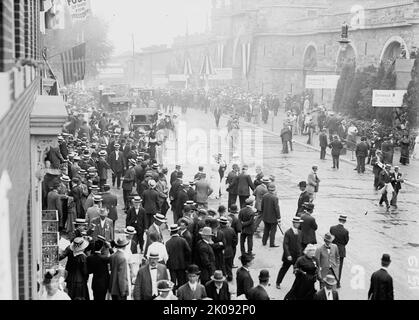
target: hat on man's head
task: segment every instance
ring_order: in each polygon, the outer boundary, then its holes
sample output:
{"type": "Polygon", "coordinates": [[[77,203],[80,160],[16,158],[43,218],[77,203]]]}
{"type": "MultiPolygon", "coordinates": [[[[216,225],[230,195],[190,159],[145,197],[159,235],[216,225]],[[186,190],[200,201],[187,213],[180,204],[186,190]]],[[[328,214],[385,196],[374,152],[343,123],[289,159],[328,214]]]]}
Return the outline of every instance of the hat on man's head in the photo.
{"type": "Polygon", "coordinates": [[[99,190],[99,187],[96,185],[91,185],[89,188],[92,190],[99,190]]]}
{"type": "Polygon", "coordinates": [[[171,233],[179,231],[180,228],[179,228],[178,224],[172,224],[169,229],[169,230],[171,233]]]}
{"type": "Polygon", "coordinates": [[[305,209],[309,210],[309,211],[314,209],[314,204],[310,202],[306,202],[302,205],[305,209]]]}
{"type": "Polygon", "coordinates": [[[91,172],[97,172],[97,169],[94,167],[89,167],[87,171],[90,173],[91,172]]]}
{"type": "Polygon", "coordinates": [[[87,225],[88,223],[87,224],[86,219],[77,218],[73,223],[75,225],[87,225]]]}
{"type": "Polygon", "coordinates": [[[259,280],[261,281],[265,281],[269,279],[270,278],[269,271],[265,269],[263,270],[261,270],[259,276],[259,280]]]}
{"type": "Polygon", "coordinates": [[[268,183],[271,182],[270,178],[268,176],[264,176],[262,179],[263,184],[264,183],[268,183]]]}
{"type": "Polygon", "coordinates": [[[76,155],[75,155],[73,159],[75,161],[81,161],[81,160],[80,156],[76,155]]]}
{"type": "Polygon", "coordinates": [[[236,213],[238,212],[238,208],[236,204],[232,204],[229,209],[229,212],[232,213],[236,213]]]}
{"type": "Polygon", "coordinates": [[[149,251],[147,255],[147,258],[150,259],[159,259],[159,253],[157,251],[151,250],[153,251],[149,251]]]}
{"type": "Polygon", "coordinates": [[[199,234],[201,234],[201,236],[211,236],[213,235],[212,230],[210,227],[204,227],[200,232],[199,230],[199,234]]]}
{"type": "Polygon", "coordinates": [[[337,281],[333,275],[330,274],[328,275],[324,278],[323,279],[324,282],[332,286],[337,284],[337,281]]]}
{"type": "Polygon", "coordinates": [[[241,256],[240,255],[240,260],[243,265],[244,265],[252,261],[255,258],[251,255],[246,253],[241,256]]]}
{"type": "Polygon", "coordinates": [[[119,142],[118,144],[117,142],[115,145],[114,143],[114,148],[119,148],[120,146],[119,142]]]}
{"type": "Polygon", "coordinates": [[[227,217],[223,216],[221,217],[217,220],[221,223],[219,224],[224,224],[224,225],[228,223],[228,221],[227,217]]]}
{"type": "Polygon", "coordinates": [[[136,160],[133,159],[129,159],[129,163],[135,166],[137,163],[136,164],[136,160]]]}
{"type": "Polygon", "coordinates": [[[154,219],[163,223],[166,223],[167,221],[166,217],[160,213],[156,213],[153,217],[154,217],[154,219]]]}
{"type": "Polygon", "coordinates": [[[268,191],[276,191],[276,186],[274,184],[270,184],[268,187],[268,191]]]}
{"type": "Polygon", "coordinates": [[[107,155],[106,151],[103,150],[99,152],[99,156],[106,156],[107,155]]]}
{"type": "Polygon", "coordinates": [[[328,242],[332,242],[333,241],[335,237],[331,234],[329,232],[325,234],[323,238],[324,240],[324,241],[328,242]]]}
{"type": "Polygon", "coordinates": [[[301,187],[306,187],[307,186],[307,182],[306,181],[303,181],[299,182],[298,186],[301,187]]]}
{"type": "Polygon", "coordinates": [[[254,203],[255,199],[255,197],[253,196],[251,196],[245,200],[245,204],[250,205],[254,203]]]}
{"type": "Polygon", "coordinates": [[[72,180],[66,175],[62,175],[60,178],[61,181],[65,182],[69,182],[72,180]]]}
{"type": "Polygon", "coordinates": [[[381,260],[383,262],[391,263],[389,262],[391,262],[390,255],[388,254],[383,254],[381,260]]]}
{"type": "Polygon", "coordinates": [[[148,184],[150,188],[155,188],[157,184],[155,180],[152,179],[148,181],[148,184]]]}
{"type": "Polygon", "coordinates": [[[343,221],[346,222],[347,220],[347,216],[345,215],[340,215],[339,217],[339,221],[343,221]]]}
{"type": "Polygon", "coordinates": [[[155,162],[152,166],[153,169],[158,169],[159,167],[160,166],[156,163],[155,162]]]}
{"type": "Polygon", "coordinates": [[[106,207],[102,207],[104,208],[100,208],[99,213],[100,216],[104,216],[107,217],[108,215],[108,211],[106,207]]]}
{"type": "Polygon", "coordinates": [[[133,201],[134,199],[134,203],[141,203],[142,201],[141,197],[139,196],[134,196],[133,201]]]}
{"type": "Polygon", "coordinates": [[[292,223],[301,223],[304,221],[298,217],[294,217],[292,220],[292,223]]]}
{"type": "Polygon", "coordinates": [[[130,235],[132,235],[136,234],[136,231],[134,227],[132,226],[128,226],[124,229],[124,233],[130,235]]]}
{"type": "Polygon", "coordinates": [[[130,242],[131,241],[128,241],[125,237],[123,238],[119,237],[121,238],[118,238],[115,242],[115,247],[120,248],[126,247],[130,242]]]}
{"type": "Polygon", "coordinates": [[[198,266],[194,264],[192,264],[188,266],[186,271],[188,275],[189,274],[192,274],[199,275],[201,272],[198,266]]]}
{"type": "Polygon", "coordinates": [[[102,196],[100,195],[93,195],[93,201],[98,202],[103,200],[102,196]]]}
{"type": "Polygon", "coordinates": [[[224,282],[226,279],[227,278],[223,276],[223,272],[220,270],[215,270],[214,274],[211,276],[211,280],[218,282],[224,282]]]}

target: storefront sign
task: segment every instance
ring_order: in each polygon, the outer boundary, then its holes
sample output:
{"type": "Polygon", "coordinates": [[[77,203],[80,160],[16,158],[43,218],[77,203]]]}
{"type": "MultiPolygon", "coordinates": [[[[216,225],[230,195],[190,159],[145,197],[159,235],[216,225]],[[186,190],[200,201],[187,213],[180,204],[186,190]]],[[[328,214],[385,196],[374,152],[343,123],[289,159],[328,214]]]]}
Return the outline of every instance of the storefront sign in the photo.
{"type": "Polygon", "coordinates": [[[306,81],[305,85],[306,89],[336,89],[338,81],[340,76],[338,75],[307,75],[306,77],[306,81]]]}
{"type": "Polygon", "coordinates": [[[401,107],[403,103],[403,99],[405,94],[406,94],[407,90],[373,90],[373,99],[372,106],[375,107],[401,107]]]}
{"type": "Polygon", "coordinates": [[[13,187],[7,171],[3,171],[0,180],[0,222],[0,250],[1,254],[0,263],[0,300],[13,300],[12,277],[11,256],[10,239],[11,235],[10,232],[9,209],[8,191],[13,187]]]}
{"type": "Polygon", "coordinates": [[[215,74],[211,75],[208,76],[209,80],[232,80],[233,78],[233,69],[231,68],[214,68],[215,74]]]}
{"type": "Polygon", "coordinates": [[[90,0],[67,0],[68,5],[70,12],[71,18],[73,22],[80,21],[84,21],[89,17],[90,13],[90,0]]]}

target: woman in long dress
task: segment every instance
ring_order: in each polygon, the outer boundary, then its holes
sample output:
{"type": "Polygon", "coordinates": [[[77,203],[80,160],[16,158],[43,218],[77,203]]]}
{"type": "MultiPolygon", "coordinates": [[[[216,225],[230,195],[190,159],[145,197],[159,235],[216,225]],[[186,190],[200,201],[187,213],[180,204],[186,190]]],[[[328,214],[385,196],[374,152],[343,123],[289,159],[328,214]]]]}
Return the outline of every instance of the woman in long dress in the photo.
{"type": "Polygon", "coordinates": [[[86,256],[84,250],[89,246],[89,242],[81,237],[79,237],[74,239],[74,240],[70,246],[72,253],[68,255],[68,259],[66,267],[66,271],[68,272],[66,280],[67,285],[66,286],[68,290],[68,294],[72,300],[89,300],[89,293],[87,283],[89,277],[86,260],[86,256]]]}
{"type": "Polygon", "coordinates": [[[319,277],[319,263],[315,256],[316,246],[311,244],[308,244],[304,251],[304,255],[298,258],[294,266],[294,273],[296,277],[292,287],[283,300],[313,300],[314,294],[316,293],[315,284],[319,277]]]}

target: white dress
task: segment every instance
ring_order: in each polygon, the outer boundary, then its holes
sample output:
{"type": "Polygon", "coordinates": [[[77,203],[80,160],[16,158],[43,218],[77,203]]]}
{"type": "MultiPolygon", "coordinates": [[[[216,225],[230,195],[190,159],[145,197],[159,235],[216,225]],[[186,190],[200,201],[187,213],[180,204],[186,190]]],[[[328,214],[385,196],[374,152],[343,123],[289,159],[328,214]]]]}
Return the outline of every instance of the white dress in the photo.
{"type": "Polygon", "coordinates": [[[219,167],[218,164],[211,164],[211,166],[209,176],[209,181],[210,185],[213,190],[213,192],[210,196],[211,199],[217,199],[219,198],[220,182],[218,170],[219,167]]]}

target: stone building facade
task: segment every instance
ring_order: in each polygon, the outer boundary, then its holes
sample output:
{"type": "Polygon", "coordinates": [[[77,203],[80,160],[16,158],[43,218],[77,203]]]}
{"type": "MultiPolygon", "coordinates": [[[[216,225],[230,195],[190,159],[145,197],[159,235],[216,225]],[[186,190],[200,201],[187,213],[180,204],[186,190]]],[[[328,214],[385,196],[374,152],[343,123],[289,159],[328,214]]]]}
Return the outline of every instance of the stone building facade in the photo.
{"type": "MultiPolygon", "coordinates": [[[[358,68],[398,58],[404,47],[407,59],[412,50],[419,45],[419,0],[341,0],[337,1],[331,0],[213,0],[211,32],[205,35],[182,37],[175,40],[171,48],[162,52],[149,50],[139,54],[139,60],[156,59],[172,67],[172,71],[182,72],[184,57],[189,54],[194,73],[199,73],[199,69],[205,54],[210,54],[214,67],[233,68],[232,84],[240,86],[253,92],[263,93],[274,92],[283,97],[287,92],[300,93],[305,88],[305,76],[312,74],[338,74],[344,62],[354,60],[358,68]],[[351,41],[345,48],[340,44],[341,26],[345,21],[349,26],[349,37],[351,41]],[[248,64],[248,70],[244,72],[243,53],[243,45],[250,45],[250,58],[248,64]],[[219,48],[221,44],[223,48],[221,57],[219,48]],[[162,59],[163,54],[167,60],[162,59]]],[[[334,92],[330,89],[314,91],[318,102],[331,103],[334,92]]],[[[151,72],[143,69],[140,72],[151,72]]],[[[199,74],[194,77],[199,80],[199,74]]]]}

